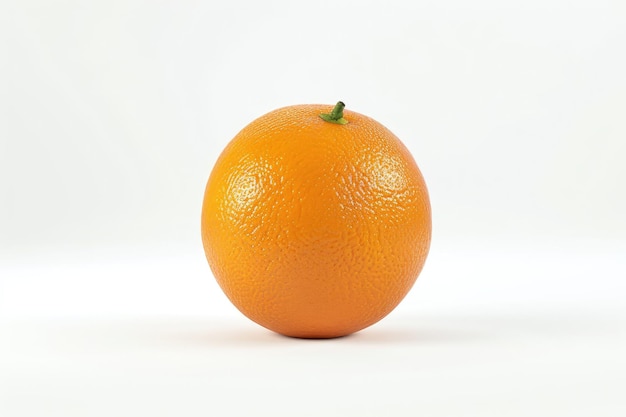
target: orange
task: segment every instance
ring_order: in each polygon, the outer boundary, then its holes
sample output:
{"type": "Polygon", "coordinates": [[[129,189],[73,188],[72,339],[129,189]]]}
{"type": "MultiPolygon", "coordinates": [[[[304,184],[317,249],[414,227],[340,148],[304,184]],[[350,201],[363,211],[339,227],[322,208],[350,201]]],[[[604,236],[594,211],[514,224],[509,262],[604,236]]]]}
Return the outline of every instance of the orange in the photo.
{"type": "Polygon", "coordinates": [[[332,338],[356,332],[377,322],[393,310],[411,289],[426,260],[431,238],[431,212],[427,189],[419,169],[409,151],[395,135],[375,120],[355,112],[343,110],[344,104],[340,102],[335,107],[324,105],[296,105],[277,109],[255,120],[238,133],[220,155],[207,183],[202,210],[201,231],[207,260],[221,288],[233,304],[246,316],[262,326],[284,335],[302,338],[332,338]]]}

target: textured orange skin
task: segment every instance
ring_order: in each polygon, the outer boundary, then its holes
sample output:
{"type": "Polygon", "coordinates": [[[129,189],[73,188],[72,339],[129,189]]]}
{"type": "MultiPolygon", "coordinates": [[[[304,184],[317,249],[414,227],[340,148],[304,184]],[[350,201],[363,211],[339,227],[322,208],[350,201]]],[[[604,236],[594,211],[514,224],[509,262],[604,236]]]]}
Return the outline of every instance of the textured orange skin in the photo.
{"type": "Polygon", "coordinates": [[[412,287],[426,260],[431,238],[431,216],[428,192],[420,171],[410,153],[397,137],[379,123],[361,114],[345,110],[346,125],[330,124],[319,117],[319,113],[330,113],[331,105],[298,105],[278,109],[255,120],[238,133],[221,154],[208,180],[202,210],[202,238],[208,262],[219,284],[232,303],[248,318],[269,329],[287,336],[306,338],[330,338],[350,334],[376,323],[395,308],[412,287]]]}

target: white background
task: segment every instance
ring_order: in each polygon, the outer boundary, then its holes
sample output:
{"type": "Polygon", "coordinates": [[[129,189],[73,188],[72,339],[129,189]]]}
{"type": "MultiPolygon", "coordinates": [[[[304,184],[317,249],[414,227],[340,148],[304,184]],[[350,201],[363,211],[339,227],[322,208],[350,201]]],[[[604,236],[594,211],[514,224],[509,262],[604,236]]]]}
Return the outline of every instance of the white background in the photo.
{"type": "Polygon", "coordinates": [[[499,416],[618,415],[626,413],[626,282],[626,5],[619,0],[310,2],[264,1],[26,1],[1,1],[0,5],[0,416],[356,415],[499,416]],[[246,123],[275,108],[296,103],[333,103],[338,101],[383,123],[406,143],[422,170],[431,193],[434,227],[433,247],[427,265],[412,292],[388,318],[354,336],[328,341],[303,341],[279,337],[249,322],[230,305],[211,277],[200,243],[199,216],[205,182],[221,149],[246,123]]]}

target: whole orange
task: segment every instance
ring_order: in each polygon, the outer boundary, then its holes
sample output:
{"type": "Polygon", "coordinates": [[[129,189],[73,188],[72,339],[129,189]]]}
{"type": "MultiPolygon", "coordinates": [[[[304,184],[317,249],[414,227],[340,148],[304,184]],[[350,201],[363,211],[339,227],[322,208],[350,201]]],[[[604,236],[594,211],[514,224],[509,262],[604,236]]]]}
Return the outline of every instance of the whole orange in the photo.
{"type": "Polygon", "coordinates": [[[234,305],[246,316],[260,325],[284,335],[303,338],[330,338],[350,334],[376,323],[395,308],[412,287],[426,260],[431,238],[431,213],[427,189],[419,169],[409,151],[395,135],[375,120],[355,112],[343,110],[344,104],[340,102],[335,107],[324,105],[296,105],[277,109],[255,120],[238,133],[220,155],[207,183],[202,210],[201,231],[207,260],[221,288],[234,305]]]}

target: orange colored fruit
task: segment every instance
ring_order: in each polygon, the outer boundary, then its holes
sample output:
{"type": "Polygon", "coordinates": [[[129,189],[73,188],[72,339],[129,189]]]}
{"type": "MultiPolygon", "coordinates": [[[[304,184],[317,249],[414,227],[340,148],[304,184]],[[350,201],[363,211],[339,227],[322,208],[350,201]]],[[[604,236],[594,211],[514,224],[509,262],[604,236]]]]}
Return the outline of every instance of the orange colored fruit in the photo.
{"type": "Polygon", "coordinates": [[[341,101],[334,107],[323,105],[295,105],[273,111],[255,120],[238,133],[220,155],[207,183],[202,210],[202,237],[207,260],[221,288],[234,305],[246,316],[260,325],[284,335],[303,338],[327,338],[347,335],[374,324],[393,310],[411,289],[426,260],[431,238],[431,214],[427,189],[419,169],[408,150],[394,134],[373,119],[352,111],[344,111],[341,101]]]}

